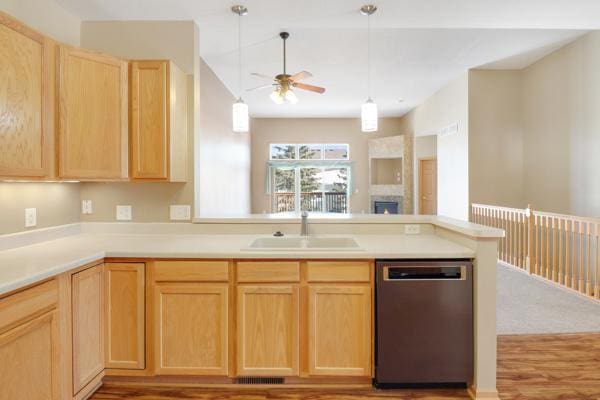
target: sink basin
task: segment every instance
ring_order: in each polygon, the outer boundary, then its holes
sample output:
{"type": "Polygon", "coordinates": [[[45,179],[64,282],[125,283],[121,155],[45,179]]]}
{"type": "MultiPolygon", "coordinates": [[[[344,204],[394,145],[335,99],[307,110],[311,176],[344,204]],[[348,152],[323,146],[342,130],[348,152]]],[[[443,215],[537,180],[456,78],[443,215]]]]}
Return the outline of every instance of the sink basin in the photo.
{"type": "Polygon", "coordinates": [[[270,237],[268,238],[259,238],[254,240],[246,250],[301,250],[305,251],[328,250],[334,251],[337,250],[361,250],[355,240],[349,237],[310,237],[306,238],[300,237],[270,237]]]}

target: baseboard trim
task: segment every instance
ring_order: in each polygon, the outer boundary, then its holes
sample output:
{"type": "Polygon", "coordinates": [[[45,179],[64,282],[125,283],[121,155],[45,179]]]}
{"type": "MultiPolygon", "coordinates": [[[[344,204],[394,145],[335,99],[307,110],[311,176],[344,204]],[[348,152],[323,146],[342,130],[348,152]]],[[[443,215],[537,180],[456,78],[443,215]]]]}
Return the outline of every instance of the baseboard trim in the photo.
{"type": "Polygon", "coordinates": [[[500,400],[499,396],[498,391],[494,389],[492,390],[479,390],[473,387],[468,388],[468,393],[473,400],[500,400]]]}

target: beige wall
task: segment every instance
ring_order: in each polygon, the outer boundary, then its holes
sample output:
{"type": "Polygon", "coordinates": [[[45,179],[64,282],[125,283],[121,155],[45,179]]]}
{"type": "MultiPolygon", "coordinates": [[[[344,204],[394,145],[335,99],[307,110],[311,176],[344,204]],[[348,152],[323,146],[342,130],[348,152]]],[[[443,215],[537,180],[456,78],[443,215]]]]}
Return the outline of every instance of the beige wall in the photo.
{"type": "Polygon", "coordinates": [[[523,143],[523,124],[521,96],[522,90],[522,73],[518,71],[472,70],[469,74],[469,174],[470,202],[497,205],[508,207],[524,208],[528,205],[524,196],[523,143]]]}
{"type": "MultiPolygon", "coordinates": [[[[79,221],[79,184],[73,183],[24,183],[2,182],[0,186],[0,234],[19,232],[25,230],[24,223],[24,208],[37,208],[37,228],[41,228],[71,223],[79,221]]],[[[51,0],[4,0],[0,8],[3,11],[42,33],[55,39],[71,45],[78,45],[80,41],[80,21],[51,0]]]]}
{"type": "Polygon", "coordinates": [[[79,46],[80,40],[80,29],[81,21],[53,0],[2,0],[0,10],[10,15],[28,25],[32,28],[58,41],[71,45],[79,46]]]}
{"type": "Polygon", "coordinates": [[[370,138],[403,134],[399,118],[380,118],[379,123],[379,131],[373,134],[369,134],[361,132],[360,120],[349,118],[329,118],[325,119],[303,118],[258,118],[252,120],[251,132],[252,136],[252,213],[270,212],[270,197],[265,192],[265,183],[266,165],[269,155],[269,143],[348,143],[350,147],[350,157],[353,162],[354,184],[355,193],[350,196],[350,208],[353,213],[369,212],[369,205],[368,184],[369,180],[368,151],[368,142],[370,138]]]}
{"type": "Polygon", "coordinates": [[[24,223],[24,208],[36,208],[37,220],[37,228],[42,228],[79,222],[80,210],[79,199],[79,183],[42,183],[0,182],[0,234],[14,233],[26,230],[24,223]]]}
{"type": "Polygon", "coordinates": [[[593,32],[560,49],[525,69],[523,73],[523,101],[525,136],[524,140],[525,198],[535,208],[546,211],[600,217],[600,32],[593,32]]]}
{"type": "Polygon", "coordinates": [[[420,105],[404,116],[401,124],[406,127],[407,132],[415,136],[426,136],[439,133],[441,129],[454,123],[458,123],[458,133],[446,136],[438,136],[437,141],[438,175],[438,214],[465,220],[469,217],[469,159],[468,149],[469,141],[468,118],[468,74],[464,73],[448,85],[437,92],[420,105]]]}
{"type": "Polygon", "coordinates": [[[198,148],[199,153],[198,166],[198,216],[232,214],[245,214],[250,212],[250,137],[255,133],[236,133],[232,131],[232,104],[234,100],[233,96],[203,60],[201,60],[200,71],[201,80],[200,85],[200,132],[198,148]]]}
{"type": "Polygon", "coordinates": [[[168,59],[172,61],[188,75],[194,74],[194,35],[195,23],[191,21],[84,21],[81,26],[81,43],[82,47],[104,52],[127,59],[168,59]]]}

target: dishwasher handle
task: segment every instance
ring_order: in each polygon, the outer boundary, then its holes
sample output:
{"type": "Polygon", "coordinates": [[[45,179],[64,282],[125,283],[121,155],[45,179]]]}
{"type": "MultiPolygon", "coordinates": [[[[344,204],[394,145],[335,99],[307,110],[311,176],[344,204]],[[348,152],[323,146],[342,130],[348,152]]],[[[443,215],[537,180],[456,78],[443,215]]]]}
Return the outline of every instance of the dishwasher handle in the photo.
{"type": "Polygon", "coordinates": [[[451,280],[466,280],[466,266],[462,265],[443,266],[443,265],[436,266],[432,265],[426,266],[383,266],[383,281],[423,281],[442,280],[446,281],[451,280]]]}

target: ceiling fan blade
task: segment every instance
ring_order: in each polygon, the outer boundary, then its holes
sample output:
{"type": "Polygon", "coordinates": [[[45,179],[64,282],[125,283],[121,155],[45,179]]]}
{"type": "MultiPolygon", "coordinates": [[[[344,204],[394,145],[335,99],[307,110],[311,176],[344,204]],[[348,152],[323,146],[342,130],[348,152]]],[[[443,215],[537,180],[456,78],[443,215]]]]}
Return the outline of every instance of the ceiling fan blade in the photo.
{"type": "Polygon", "coordinates": [[[253,73],[249,74],[251,75],[265,79],[272,80],[274,80],[274,78],[263,74],[257,73],[253,73]]]}
{"type": "Polygon", "coordinates": [[[301,71],[291,76],[289,79],[293,81],[298,81],[309,78],[313,76],[310,72],[306,71],[301,71]]]}
{"type": "Polygon", "coordinates": [[[253,91],[268,88],[275,86],[274,82],[273,84],[267,84],[256,87],[250,88],[245,90],[248,91],[253,91]]]}
{"type": "Polygon", "coordinates": [[[293,86],[299,89],[315,92],[320,94],[324,93],[326,89],[322,87],[310,85],[307,84],[294,82],[293,86]]]}

